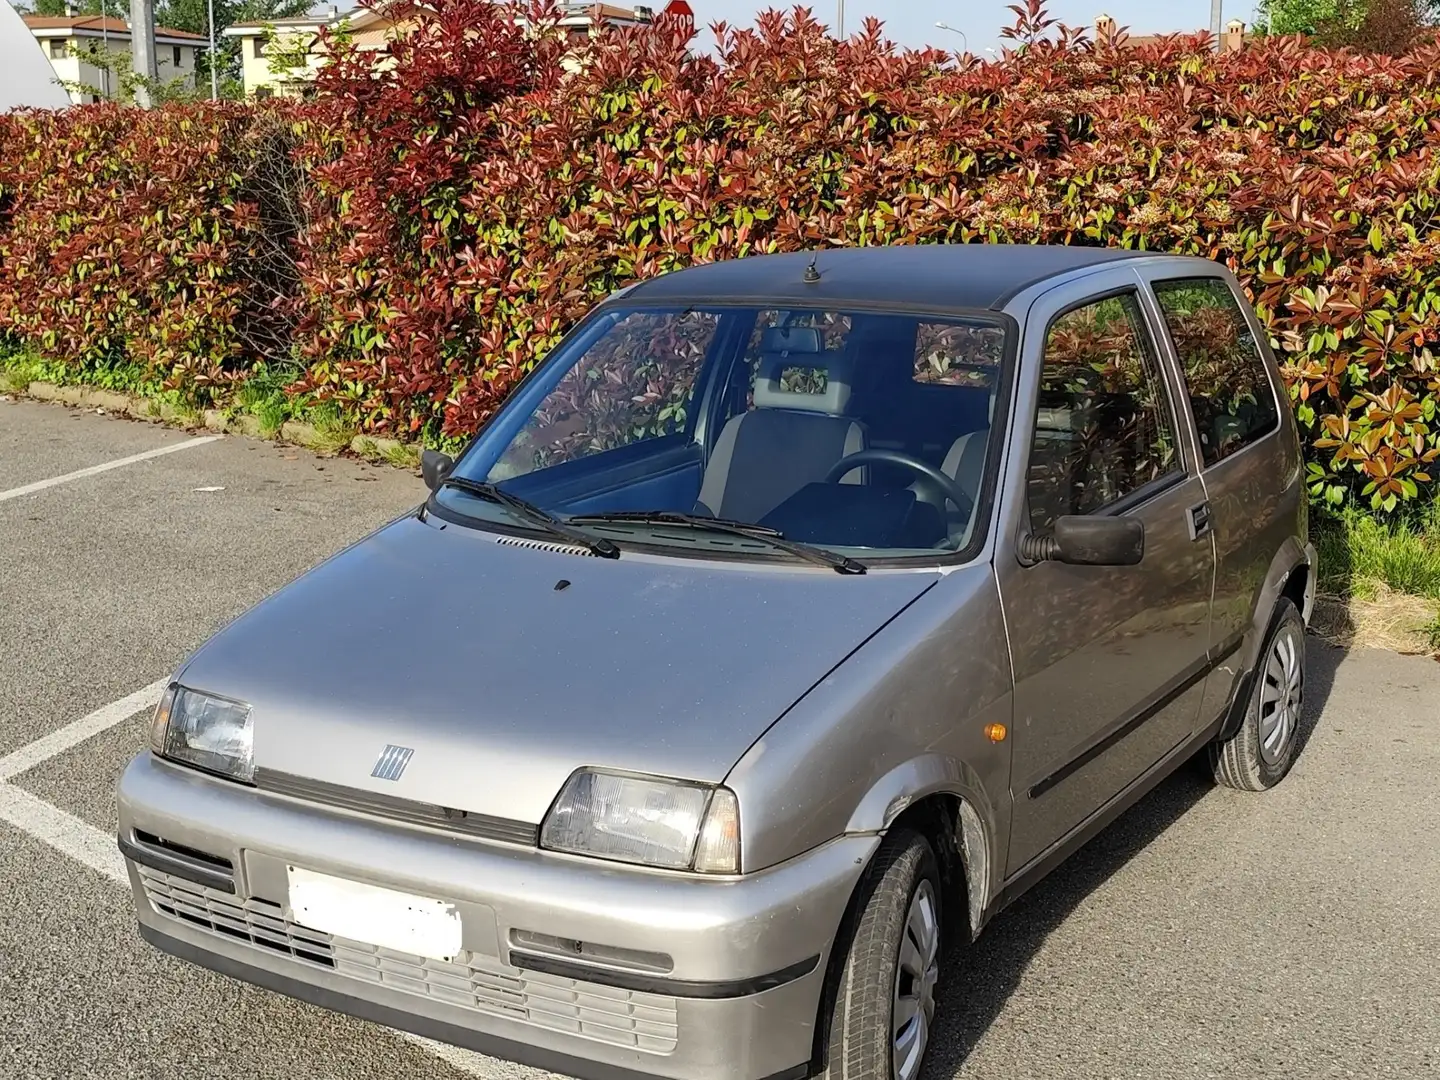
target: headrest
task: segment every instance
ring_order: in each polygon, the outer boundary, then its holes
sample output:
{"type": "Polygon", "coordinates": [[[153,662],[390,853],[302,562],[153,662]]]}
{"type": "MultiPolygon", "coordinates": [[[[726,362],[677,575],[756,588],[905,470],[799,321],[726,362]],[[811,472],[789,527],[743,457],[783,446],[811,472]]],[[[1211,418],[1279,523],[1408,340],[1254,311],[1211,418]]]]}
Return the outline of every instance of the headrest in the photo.
{"type": "MultiPolygon", "coordinates": [[[[853,384],[853,361],[840,351],[761,351],[753,393],[754,406],[758,409],[789,409],[840,416],[845,414],[853,384]]],[[[788,328],[788,334],[811,338],[818,344],[819,332],[812,328],[788,328]]],[[[761,343],[768,343],[768,330],[761,343]]]]}

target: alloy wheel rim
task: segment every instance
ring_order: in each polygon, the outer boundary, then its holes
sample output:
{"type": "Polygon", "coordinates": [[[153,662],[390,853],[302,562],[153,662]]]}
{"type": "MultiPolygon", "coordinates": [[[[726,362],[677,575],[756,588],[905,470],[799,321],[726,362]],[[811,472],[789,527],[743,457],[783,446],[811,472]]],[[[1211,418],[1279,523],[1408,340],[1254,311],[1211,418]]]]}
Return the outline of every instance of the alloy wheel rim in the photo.
{"type": "Polygon", "coordinates": [[[1287,630],[1277,636],[1267,659],[1262,679],[1259,718],[1259,739],[1261,756],[1265,763],[1272,766],[1283,760],[1297,728],[1303,703],[1303,667],[1300,650],[1302,646],[1292,631],[1287,630]]]}
{"type": "Polygon", "coordinates": [[[935,1009],[935,992],[939,970],[939,934],[938,907],[932,883],[928,879],[922,881],[913,896],[906,917],[898,958],[892,1007],[892,1074],[895,1080],[913,1080],[918,1075],[930,1035],[935,1009]]]}

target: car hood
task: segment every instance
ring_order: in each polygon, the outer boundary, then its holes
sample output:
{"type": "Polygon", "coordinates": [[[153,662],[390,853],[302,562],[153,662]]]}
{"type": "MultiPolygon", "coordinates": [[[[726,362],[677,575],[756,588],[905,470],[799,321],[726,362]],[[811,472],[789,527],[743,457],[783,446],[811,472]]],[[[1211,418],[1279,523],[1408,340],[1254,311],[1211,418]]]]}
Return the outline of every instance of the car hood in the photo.
{"type": "Polygon", "coordinates": [[[187,663],[180,680],[192,688],[242,700],[253,706],[256,769],[522,822],[539,823],[569,773],[589,765],[718,783],[764,730],[859,645],[938,579],[931,573],[836,574],[816,567],[657,558],[631,552],[613,561],[518,545],[496,534],[412,516],[398,520],[298,579],[217,634],[187,663]],[[404,773],[392,781],[371,776],[387,745],[414,750],[404,773]]]}

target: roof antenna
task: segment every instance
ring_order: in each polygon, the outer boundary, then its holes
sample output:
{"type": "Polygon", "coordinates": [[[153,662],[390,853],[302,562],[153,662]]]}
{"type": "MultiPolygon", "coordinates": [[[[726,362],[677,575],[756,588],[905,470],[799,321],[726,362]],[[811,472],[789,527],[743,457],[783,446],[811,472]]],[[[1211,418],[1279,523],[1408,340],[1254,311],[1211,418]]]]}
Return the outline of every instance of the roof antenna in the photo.
{"type": "Polygon", "coordinates": [[[812,254],[811,259],[804,272],[803,277],[803,282],[812,284],[821,281],[821,275],[816,266],[817,256],[812,254]]]}

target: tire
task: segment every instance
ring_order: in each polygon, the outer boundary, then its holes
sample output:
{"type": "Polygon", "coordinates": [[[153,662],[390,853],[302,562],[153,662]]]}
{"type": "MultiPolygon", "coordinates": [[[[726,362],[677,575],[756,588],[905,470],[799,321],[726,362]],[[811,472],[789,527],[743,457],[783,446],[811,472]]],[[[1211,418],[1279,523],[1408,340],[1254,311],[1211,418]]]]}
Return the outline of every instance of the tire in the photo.
{"type": "Polygon", "coordinates": [[[1216,782],[1238,790],[1256,792],[1276,786],[1290,770],[1296,753],[1296,736],[1303,709],[1305,658],[1305,629],[1299,612],[1292,601],[1284,597],[1278,602],[1254,675],[1253,684],[1242,724],[1232,737],[1210,744],[1210,761],[1216,782]]]}
{"type": "Polygon", "coordinates": [[[942,951],[942,894],[936,858],[929,842],[918,832],[903,830],[887,835],[861,880],[848,922],[851,932],[847,950],[835,981],[824,1058],[826,1080],[912,1080],[919,1075],[933,1027],[935,993],[942,951]],[[897,1004],[904,1024],[900,1033],[909,1037],[902,1045],[898,1043],[896,1027],[897,1004]],[[927,938],[922,929],[926,918],[931,929],[927,938]],[[906,1049],[903,1056],[895,1054],[897,1043],[906,1049]]]}

